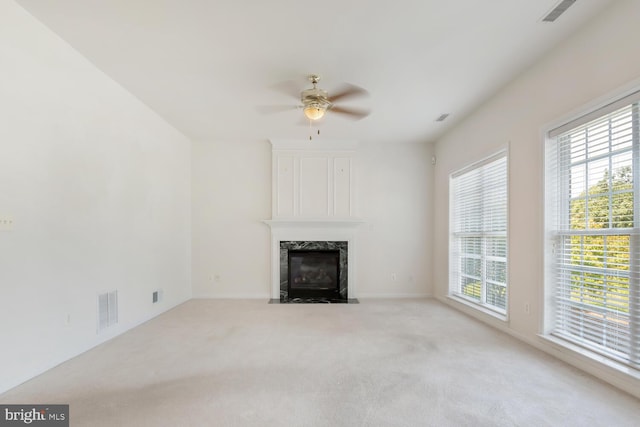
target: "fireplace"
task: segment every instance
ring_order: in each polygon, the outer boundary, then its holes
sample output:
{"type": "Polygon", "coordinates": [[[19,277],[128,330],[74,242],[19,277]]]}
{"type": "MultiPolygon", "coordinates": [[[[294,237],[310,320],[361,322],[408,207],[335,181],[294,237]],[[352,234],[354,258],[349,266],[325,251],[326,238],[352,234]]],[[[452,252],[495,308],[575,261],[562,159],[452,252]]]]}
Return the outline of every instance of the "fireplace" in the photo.
{"type": "Polygon", "coordinates": [[[339,273],[340,269],[339,254],[339,250],[289,250],[288,257],[288,294],[289,298],[320,298],[339,299],[339,273]]]}
{"type": "Polygon", "coordinates": [[[271,229],[271,274],[270,303],[344,302],[357,304],[357,230],[364,222],[358,215],[357,196],[357,141],[324,139],[321,144],[300,140],[269,139],[272,146],[272,218],[263,221],[271,229]]]}
{"type": "Polygon", "coordinates": [[[280,302],[286,303],[295,302],[320,302],[333,303],[348,302],[348,242],[344,241],[280,241],[280,302]]]}

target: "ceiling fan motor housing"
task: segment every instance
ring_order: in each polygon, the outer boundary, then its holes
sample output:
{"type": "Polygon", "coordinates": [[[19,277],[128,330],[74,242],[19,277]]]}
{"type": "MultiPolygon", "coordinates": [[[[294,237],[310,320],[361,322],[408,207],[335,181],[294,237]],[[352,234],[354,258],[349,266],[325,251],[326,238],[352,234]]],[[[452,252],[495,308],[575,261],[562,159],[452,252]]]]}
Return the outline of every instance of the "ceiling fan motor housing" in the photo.
{"type": "Polygon", "coordinates": [[[305,107],[310,106],[316,106],[325,109],[329,107],[331,103],[328,99],[328,95],[327,91],[315,87],[309,89],[303,90],[301,94],[301,101],[305,107]]]}

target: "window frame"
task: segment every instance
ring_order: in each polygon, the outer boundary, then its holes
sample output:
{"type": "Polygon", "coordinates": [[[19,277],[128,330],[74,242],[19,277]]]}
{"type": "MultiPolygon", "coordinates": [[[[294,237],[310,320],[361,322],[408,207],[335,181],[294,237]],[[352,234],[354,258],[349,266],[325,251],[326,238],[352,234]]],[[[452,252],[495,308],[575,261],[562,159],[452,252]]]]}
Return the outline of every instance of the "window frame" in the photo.
{"type": "MultiPolygon", "coordinates": [[[[636,301],[640,296],[639,264],[640,235],[640,89],[636,87],[625,93],[612,97],[593,105],[579,114],[544,131],[545,153],[544,179],[545,241],[545,270],[543,336],[564,347],[572,349],[576,346],[598,360],[607,360],[635,370],[640,370],[640,358],[637,353],[640,348],[640,304],[636,301]],[[594,267],[574,266],[565,256],[575,250],[573,240],[580,239],[578,254],[583,257],[589,252],[584,249],[586,238],[603,237],[603,260],[607,259],[607,238],[628,237],[628,272],[619,276],[628,276],[629,334],[629,350],[627,355],[618,351],[615,344],[598,344],[595,338],[581,337],[570,333],[573,326],[562,328],[558,323],[574,320],[574,314],[560,311],[562,306],[571,307],[579,311],[587,308],[595,315],[602,314],[602,339],[606,343],[611,326],[606,324],[611,320],[604,314],[609,310],[608,303],[598,308],[595,303],[587,304],[561,298],[559,294],[574,286],[573,279],[569,279],[566,272],[574,269],[587,271],[591,274],[599,274],[606,279],[612,273],[605,260],[602,268],[594,267]],[[631,148],[623,150],[631,155],[632,189],[629,193],[633,194],[633,223],[631,227],[614,226],[613,199],[618,193],[613,187],[614,159],[622,153],[611,148],[613,136],[609,135],[607,142],[609,148],[606,155],[589,157],[587,153],[583,161],[572,161],[568,154],[572,148],[563,147],[559,137],[568,132],[592,124],[597,120],[602,120],[626,107],[630,107],[631,148]],[[572,198],[569,179],[571,169],[582,162],[588,172],[590,162],[594,163],[605,158],[608,163],[608,192],[592,196],[588,193],[594,186],[585,178],[585,195],[572,198]],[[586,217],[590,199],[604,196],[608,197],[608,226],[601,228],[590,228],[588,216],[585,220],[585,229],[572,229],[571,201],[584,199],[586,217]]],[[[610,290],[603,297],[607,302],[610,290]]],[[[590,143],[586,141],[585,151],[590,143]]],[[[607,119],[609,128],[611,119],[607,119]]],[[[573,293],[568,298],[573,300],[573,293]]]]}
{"type": "MultiPolygon", "coordinates": [[[[492,154],[451,173],[449,179],[449,263],[448,297],[459,302],[504,321],[508,321],[509,307],[509,151],[507,145],[492,154]],[[455,230],[458,212],[456,204],[460,199],[456,197],[457,189],[456,180],[478,171],[498,161],[504,161],[504,181],[500,186],[504,186],[504,231],[489,231],[485,229],[487,222],[486,218],[482,219],[482,230],[470,231],[455,230]],[[504,309],[487,301],[487,289],[489,285],[504,286],[504,309]],[[463,276],[480,281],[480,295],[477,299],[467,295],[460,291],[463,276]],[[487,278],[487,266],[489,262],[499,262],[504,263],[504,284],[487,278]],[[462,262],[472,259],[479,259],[480,267],[479,276],[473,277],[463,271],[462,262]],[[498,238],[504,241],[504,256],[488,255],[489,240],[498,238]],[[465,253],[461,248],[463,239],[479,239],[479,253],[465,253]]],[[[487,195],[484,191],[479,195],[481,210],[484,214],[487,195]]]]}

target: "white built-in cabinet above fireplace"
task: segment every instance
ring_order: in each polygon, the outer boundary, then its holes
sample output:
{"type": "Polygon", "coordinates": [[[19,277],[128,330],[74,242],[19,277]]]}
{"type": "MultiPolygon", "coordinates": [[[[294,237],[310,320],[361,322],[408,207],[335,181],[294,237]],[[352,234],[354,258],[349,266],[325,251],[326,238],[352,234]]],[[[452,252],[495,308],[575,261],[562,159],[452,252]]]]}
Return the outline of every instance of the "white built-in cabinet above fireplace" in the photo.
{"type": "Polygon", "coordinates": [[[353,141],[329,141],[271,140],[272,150],[272,220],[330,221],[335,220],[357,220],[356,165],[357,143],[353,141]]]}

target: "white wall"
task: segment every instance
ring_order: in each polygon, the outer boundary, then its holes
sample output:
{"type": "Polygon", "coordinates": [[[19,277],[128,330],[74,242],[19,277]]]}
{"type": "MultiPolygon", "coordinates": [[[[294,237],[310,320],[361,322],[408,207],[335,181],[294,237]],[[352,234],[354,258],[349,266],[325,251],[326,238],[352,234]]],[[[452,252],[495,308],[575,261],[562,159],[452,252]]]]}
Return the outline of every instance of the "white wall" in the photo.
{"type": "MultiPolygon", "coordinates": [[[[194,297],[240,297],[269,298],[271,285],[270,260],[270,228],[261,221],[271,218],[271,144],[266,140],[257,142],[233,143],[202,141],[193,143],[192,154],[193,234],[192,249],[192,268],[194,297]]],[[[427,144],[390,144],[371,145],[361,140],[357,156],[357,187],[359,206],[357,213],[366,223],[359,232],[357,251],[358,255],[357,288],[359,297],[410,296],[424,296],[430,294],[431,251],[430,246],[432,218],[430,202],[432,186],[431,146],[427,144]]]]}
{"type": "MultiPolygon", "coordinates": [[[[509,321],[504,323],[474,312],[473,315],[569,361],[637,395],[640,385],[638,381],[571,353],[561,351],[536,336],[541,331],[543,283],[543,130],[550,123],[571,115],[602,97],[612,93],[640,78],[640,56],[638,52],[640,4],[637,0],[621,0],[551,52],[496,95],[436,143],[435,150],[438,161],[435,171],[435,194],[434,287],[435,295],[443,299],[447,294],[448,256],[448,179],[452,172],[489,154],[508,144],[510,149],[509,164],[510,172],[509,287],[509,321]],[[531,304],[531,315],[525,313],[525,304],[531,304]]],[[[463,309],[453,301],[444,299],[449,303],[463,309]]]]}
{"type": "Polygon", "coordinates": [[[373,145],[362,142],[359,151],[359,171],[358,184],[361,217],[367,222],[361,227],[358,243],[358,293],[361,298],[372,297],[424,297],[432,294],[431,273],[432,269],[433,183],[432,148],[431,144],[393,143],[373,145]]]}
{"type": "Polygon", "coordinates": [[[264,141],[240,143],[216,142],[194,142],[192,146],[192,224],[193,228],[192,249],[192,276],[194,297],[246,298],[260,298],[269,299],[270,283],[270,236],[269,227],[260,221],[271,218],[271,144],[265,139],[264,141]]]}
{"type": "Polygon", "coordinates": [[[0,217],[13,217],[13,231],[0,231],[0,392],[9,388],[132,327],[190,298],[190,142],[96,68],[12,1],[2,1],[0,7],[0,217]],[[119,290],[120,323],[100,336],[96,332],[97,294],[109,290],[119,290]],[[152,306],[152,291],[162,288],[164,300],[152,306]]]}

